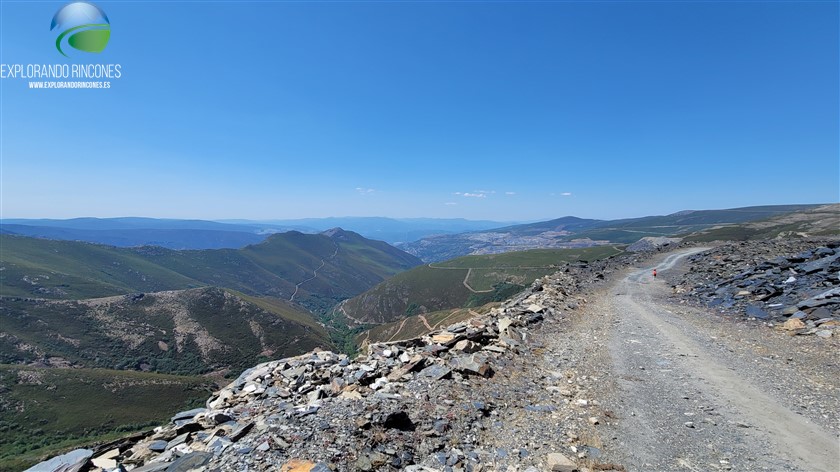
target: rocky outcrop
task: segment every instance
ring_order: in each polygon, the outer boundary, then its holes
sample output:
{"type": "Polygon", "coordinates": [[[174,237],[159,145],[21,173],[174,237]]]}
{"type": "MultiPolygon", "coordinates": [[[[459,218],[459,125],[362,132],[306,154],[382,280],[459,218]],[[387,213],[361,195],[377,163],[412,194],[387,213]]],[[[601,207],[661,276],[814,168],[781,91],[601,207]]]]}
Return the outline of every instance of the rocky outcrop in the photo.
{"type": "Polygon", "coordinates": [[[773,240],[764,241],[732,243],[720,246],[708,252],[691,257],[690,271],[681,278],[674,288],[688,300],[715,308],[725,313],[776,323],[779,328],[795,334],[831,337],[840,324],[840,241],[773,240]]]}
{"type": "Polygon", "coordinates": [[[657,237],[644,237],[636,242],[628,246],[626,250],[629,252],[650,252],[664,249],[668,249],[676,247],[681,242],[681,238],[657,237]]]}

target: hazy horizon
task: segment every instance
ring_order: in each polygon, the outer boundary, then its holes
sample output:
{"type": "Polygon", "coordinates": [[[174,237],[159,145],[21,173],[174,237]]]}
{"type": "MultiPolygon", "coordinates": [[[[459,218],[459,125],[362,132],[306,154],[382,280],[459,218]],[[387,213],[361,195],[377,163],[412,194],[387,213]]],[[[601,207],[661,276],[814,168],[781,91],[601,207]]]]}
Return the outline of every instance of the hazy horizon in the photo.
{"type": "MultiPolygon", "coordinates": [[[[636,214],[619,217],[600,217],[587,215],[565,214],[533,219],[513,219],[509,220],[478,218],[444,217],[425,216],[413,217],[378,215],[348,215],[338,216],[334,215],[293,218],[278,217],[260,218],[240,218],[236,217],[224,218],[201,218],[188,216],[180,217],[162,217],[143,215],[131,215],[97,216],[85,215],[65,217],[53,217],[45,216],[41,217],[11,216],[4,215],[0,216],[0,220],[66,220],[90,218],[102,219],[123,218],[141,218],[175,220],[199,220],[223,223],[234,223],[238,221],[270,224],[273,222],[317,219],[386,218],[396,220],[416,220],[421,219],[446,220],[487,221],[509,224],[524,224],[557,219],[567,217],[575,217],[585,219],[610,220],[651,216],[665,216],[684,211],[724,210],[735,209],[744,207],[727,206],[718,208],[688,208],[667,213],[654,213],[636,214]]],[[[839,202],[788,202],[782,203],[762,205],[749,205],[752,206],[799,205],[830,205],[835,204],[839,202]]]]}

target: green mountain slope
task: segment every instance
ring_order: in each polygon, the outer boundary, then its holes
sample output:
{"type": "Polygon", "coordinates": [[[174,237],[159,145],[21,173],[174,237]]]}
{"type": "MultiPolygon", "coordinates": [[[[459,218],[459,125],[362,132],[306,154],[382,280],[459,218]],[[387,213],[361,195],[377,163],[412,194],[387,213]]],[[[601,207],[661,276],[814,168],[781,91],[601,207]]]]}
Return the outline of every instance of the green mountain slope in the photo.
{"type": "Polygon", "coordinates": [[[33,297],[57,299],[81,299],[133,293],[184,289],[205,286],[217,286],[229,288],[254,296],[267,296],[294,301],[315,312],[326,310],[340,300],[360,293],[390,276],[422,263],[418,259],[380,241],[368,240],[355,233],[336,229],[319,234],[292,232],[273,235],[261,243],[240,249],[198,250],[177,251],[158,247],[120,248],[69,241],[53,241],[0,234],[0,293],[4,296],[33,297]]]}
{"type": "Polygon", "coordinates": [[[153,291],[183,289],[203,285],[202,283],[145,259],[142,255],[126,249],[69,241],[57,241],[7,235],[0,236],[0,295],[7,296],[76,299],[98,297],[142,291],[153,291]]]}
{"type": "Polygon", "coordinates": [[[535,279],[556,271],[561,264],[582,260],[590,261],[620,254],[622,250],[612,246],[600,246],[591,248],[571,249],[546,249],[487,255],[467,256],[449,261],[421,266],[399,274],[381,283],[364,293],[342,303],[333,310],[336,315],[343,316],[351,322],[358,324],[380,324],[392,322],[414,315],[458,308],[475,307],[491,302],[504,300],[521,290],[535,279]]]}
{"type": "Polygon", "coordinates": [[[16,365],[0,365],[0,471],[20,471],[34,464],[46,456],[96,440],[113,439],[128,432],[148,429],[167,420],[177,411],[202,405],[215,386],[208,378],[96,369],[55,369],[16,365]]]}

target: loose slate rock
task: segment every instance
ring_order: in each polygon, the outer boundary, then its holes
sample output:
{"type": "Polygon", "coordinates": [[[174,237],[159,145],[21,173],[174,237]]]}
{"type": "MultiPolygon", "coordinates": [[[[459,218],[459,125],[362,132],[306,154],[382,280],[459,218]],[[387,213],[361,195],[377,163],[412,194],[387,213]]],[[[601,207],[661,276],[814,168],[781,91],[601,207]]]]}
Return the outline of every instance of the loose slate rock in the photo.
{"type": "Polygon", "coordinates": [[[172,423],[178,424],[179,422],[190,421],[194,418],[197,414],[206,412],[208,410],[205,408],[196,408],[194,409],[180,412],[175,415],[171,418],[172,423]]]}
{"type": "Polygon", "coordinates": [[[164,440],[157,440],[152,442],[147,446],[149,450],[153,451],[154,452],[161,452],[165,451],[167,446],[168,442],[164,440]]]}
{"type": "Polygon", "coordinates": [[[488,362],[487,356],[479,353],[468,355],[464,355],[453,358],[450,364],[453,368],[459,372],[470,375],[477,375],[485,377],[492,375],[493,371],[488,362]]]}
{"type": "Polygon", "coordinates": [[[574,472],[577,468],[576,463],[561,453],[551,453],[547,455],[546,461],[549,471],[556,472],[574,472]]]}
{"type": "Polygon", "coordinates": [[[428,377],[434,380],[440,380],[450,376],[452,370],[438,364],[432,364],[422,370],[419,374],[424,377],[428,377]]]}
{"type": "Polygon", "coordinates": [[[213,454],[205,452],[193,452],[182,457],[174,461],[166,468],[166,472],[186,472],[193,471],[207,464],[213,456],[213,454]]]}
{"type": "Polygon", "coordinates": [[[753,317],[759,319],[765,319],[769,318],[769,314],[760,307],[756,305],[748,305],[746,308],[746,316],[753,317]]]}
{"type": "Polygon", "coordinates": [[[86,465],[87,461],[92,457],[94,451],[87,449],[78,449],[40,463],[26,470],[25,472],[76,472],[86,465]]]}

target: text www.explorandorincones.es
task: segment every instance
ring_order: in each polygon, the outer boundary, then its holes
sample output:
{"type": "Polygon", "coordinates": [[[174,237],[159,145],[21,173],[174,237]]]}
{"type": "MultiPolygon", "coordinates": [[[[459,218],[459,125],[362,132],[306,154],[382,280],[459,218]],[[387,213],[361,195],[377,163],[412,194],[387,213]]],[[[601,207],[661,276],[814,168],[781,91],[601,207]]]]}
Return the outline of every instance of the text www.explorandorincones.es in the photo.
{"type": "Polygon", "coordinates": [[[111,88],[111,82],[107,81],[29,81],[29,89],[107,89],[111,88]]]}

